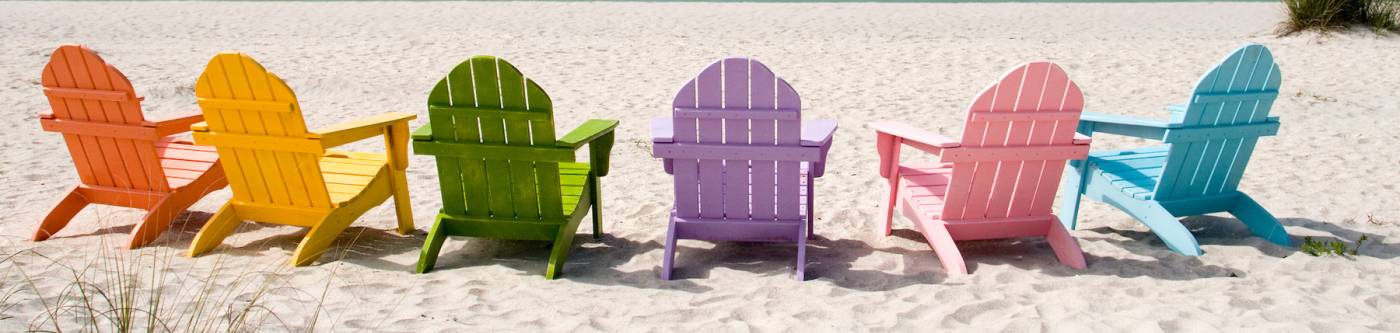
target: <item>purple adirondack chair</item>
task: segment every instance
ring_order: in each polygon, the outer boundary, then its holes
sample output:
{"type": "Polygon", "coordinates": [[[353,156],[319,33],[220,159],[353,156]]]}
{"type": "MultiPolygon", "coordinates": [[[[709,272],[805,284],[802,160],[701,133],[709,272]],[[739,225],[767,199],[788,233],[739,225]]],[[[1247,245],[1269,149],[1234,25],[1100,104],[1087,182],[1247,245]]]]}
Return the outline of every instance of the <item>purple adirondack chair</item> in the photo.
{"type": "Polygon", "coordinates": [[[652,121],[654,157],[664,158],[664,170],[674,175],[675,203],[667,235],[661,278],[670,280],[677,239],[721,241],[773,241],[797,243],[796,278],[804,280],[806,239],[812,235],[813,178],[822,176],[825,158],[836,126],[834,121],[801,122],[801,107],[798,95],[786,81],[777,77],[763,64],[747,58],[727,58],[712,64],[684,86],[674,99],[672,118],[652,121]]]}

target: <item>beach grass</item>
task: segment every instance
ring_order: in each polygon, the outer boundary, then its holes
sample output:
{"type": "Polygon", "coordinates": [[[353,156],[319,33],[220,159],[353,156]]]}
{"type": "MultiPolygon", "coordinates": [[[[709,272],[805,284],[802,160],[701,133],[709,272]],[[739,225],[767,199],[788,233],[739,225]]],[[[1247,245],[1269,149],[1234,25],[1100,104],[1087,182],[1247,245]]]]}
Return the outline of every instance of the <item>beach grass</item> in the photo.
{"type": "Polygon", "coordinates": [[[1289,35],[1304,31],[1315,31],[1323,33],[1352,26],[1364,26],[1376,31],[1400,31],[1400,0],[1283,0],[1288,15],[1280,28],[1280,34],[1289,35]]]}
{"type": "Polygon", "coordinates": [[[206,332],[314,331],[332,281],[328,277],[320,292],[307,292],[291,282],[290,268],[284,261],[216,256],[206,259],[215,262],[204,268],[174,267],[182,252],[167,247],[129,251],[107,239],[117,237],[104,235],[95,246],[101,250],[87,262],[64,261],[33,248],[19,250],[0,256],[0,267],[10,267],[0,277],[0,320],[14,319],[27,321],[27,330],[39,332],[206,332]],[[274,294],[289,294],[312,300],[298,304],[310,311],[305,319],[292,320],[286,316],[287,310],[295,310],[300,317],[302,310],[267,304],[266,299],[274,294]],[[9,311],[26,302],[30,304],[38,303],[38,312],[31,318],[18,318],[9,311]]]}

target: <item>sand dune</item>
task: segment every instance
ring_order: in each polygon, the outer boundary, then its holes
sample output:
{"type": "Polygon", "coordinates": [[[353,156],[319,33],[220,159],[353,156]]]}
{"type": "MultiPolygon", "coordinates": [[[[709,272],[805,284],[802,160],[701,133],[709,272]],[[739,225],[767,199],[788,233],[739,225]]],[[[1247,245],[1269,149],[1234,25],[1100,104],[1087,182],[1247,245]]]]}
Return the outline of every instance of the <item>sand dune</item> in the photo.
{"type": "MultiPolygon", "coordinates": [[[[320,331],[595,331],[817,331],[958,329],[984,331],[1400,331],[1400,145],[1399,38],[1362,33],[1277,38],[1270,34],[1282,14],[1278,4],[962,4],[338,3],[4,3],[0,8],[0,94],[6,116],[0,136],[0,253],[19,253],[0,263],[0,331],[53,328],[48,311],[71,284],[68,264],[100,279],[111,256],[167,279],[167,311],[195,313],[192,296],[205,284],[235,305],[255,299],[266,308],[265,330],[302,329],[313,316],[320,331]],[[90,207],[55,239],[35,244],[26,239],[61,190],[77,181],[59,136],[39,130],[37,114],[48,109],[37,80],[50,51],[63,41],[88,44],[132,78],[152,114],[167,115],[196,110],[191,86],[208,59],[222,49],[247,52],[284,78],[298,94],[311,128],[390,110],[425,114],[426,93],[453,65],[471,55],[488,54],[507,58],[552,95],[561,131],[592,118],[620,119],[612,175],[603,180],[608,235],[598,242],[581,233],[561,281],[543,280],[547,244],[458,238],[448,240],[435,272],[420,276],[409,273],[440,200],[431,158],[413,157],[409,177],[419,231],[407,238],[393,233],[393,208],[383,205],[363,217],[319,265],[303,268],[283,267],[304,229],[250,224],[210,255],[193,259],[181,256],[195,231],[230,194],[218,191],[195,206],[172,231],[146,249],[125,252],[119,246],[141,212],[111,207],[90,207]],[[1165,118],[1164,105],[1182,101],[1199,74],[1232,49],[1251,40],[1271,47],[1284,73],[1283,93],[1273,109],[1284,121],[1279,136],[1263,139],[1241,187],[1280,217],[1292,236],[1351,241],[1365,233],[1372,239],[1355,258],[1313,257],[1251,237],[1245,227],[1229,217],[1186,218],[1207,254],[1199,259],[1174,255],[1143,226],[1104,204],[1086,203],[1078,236],[1090,268],[1074,271],[1059,265],[1046,243],[1037,239],[964,243],[971,276],[949,277],[907,220],[897,220],[895,237],[874,236],[882,196],[870,121],[897,120],[948,134],[958,134],[968,100],[1010,66],[1042,58],[1057,61],[1084,90],[1088,111],[1165,118]],[[808,282],[791,280],[792,246],[682,241],[675,281],[657,279],[672,183],[648,152],[647,119],[667,115],[669,102],[681,83],[715,59],[729,55],[755,56],[792,83],[803,97],[805,118],[839,120],[828,174],[817,182],[817,240],[811,242],[808,282]]],[[[1095,149],[1128,147],[1138,141],[1096,137],[1095,149]]],[[[64,328],[80,325],[71,313],[58,320],[64,328]]],[[[375,140],[351,148],[379,149],[375,140]]]]}

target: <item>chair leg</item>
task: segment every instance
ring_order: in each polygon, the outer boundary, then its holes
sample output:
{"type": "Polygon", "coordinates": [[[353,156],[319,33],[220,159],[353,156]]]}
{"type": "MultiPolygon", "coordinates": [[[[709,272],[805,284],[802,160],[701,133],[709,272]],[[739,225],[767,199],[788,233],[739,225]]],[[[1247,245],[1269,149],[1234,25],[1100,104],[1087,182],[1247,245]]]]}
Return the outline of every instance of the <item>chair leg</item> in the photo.
{"type": "Polygon", "coordinates": [[[334,242],[355,219],[359,214],[350,214],[343,208],[331,212],[311,229],[293,253],[292,266],[304,266],[315,262],[334,242]]]}
{"type": "Polygon", "coordinates": [[[1072,230],[1077,228],[1077,215],[1080,208],[1082,196],[1087,179],[1086,175],[1088,168],[1086,161],[1068,161],[1070,167],[1065,169],[1065,174],[1062,182],[1060,211],[1057,215],[1063,217],[1060,221],[1066,228],[1072,230]]]}
{"type": "Polygon", "coordinates": [[[593,225],[593,237],[595,241],[601,240],[603,231],[602,209],[601,204],[602,198],[600,180],[597,176],[591,176],[591,170],[589,179],[591,188],[592,219],[593,225]]]}
{"type": "Polygon", "coordinates": [[[663,257],[663,265],[661,271],[661,279],[666,280],[671,280],[673,268],[677,240],[675,236],[676,232],[675,228],[677,227],[674,222],[674,215],[672,215],[669,225],[665,241],[663,257]]]}
{"type": "Polygon", "coordinates": [[[938,257],[944,268],[950,275],[966,275],[968,271],[955,241],[944,224],[939,221],[915,221],[921,226],[920,230],[938,257]]]}
{"type": "Polygon", "coordinates": [[[1149,202],[1130,212],[1141,222],[1148,226],[1170,249],[1183,255],[1192,256],[1198,256],[1202,254],[1198,242],[1186,227],[1180,223],[1179,219],[1168,212],[1165,208],[1154,202],[1149,202]]]}
{"type": "Polygon", "coordinates": [[[181,189],[168,195],[150,209],[141,224],[137,225],[131,234],[129,248],[133,249],[146,245],[155,240],[168,229],[173,220],[206,195],[212,192],[228,186],[227,181],[221,167],[217,165],[198,177],[195,181],[181,189]]]}
{"type": "Polygon", "coordinates": [[[567,257],[571,249],[572,242],[576,235],[576,229],[563,228],[568,230],[561,230],[554,242],[547,268],[545,276],[546,280],[553,280],[562,272],[567,257]]]}
{"type": "Polygon", "coordinates": [[[207,252],[218,246],[236,227],[241,221],[238,217],[232,202],[225,204],[222,208],[211,217],[196,235],[192,241],[189,251],[189,256],[194,257],[207,252]]]}
{"type": "MultiPolygon", "coordinates": [[[[807,237],[803,237],[804,234],[810,235],[810,229],[805,230],[800,230],[797,239],[797,255],[796,272],[795,276],[798,281],[805,281],[806,263],[806,253],[807,247],[806,245],[807,237]]],[[[800,229],[807,229],[800,224],[799,224],[800,229]]]]}
{"type": "Polygon", "coordinates": [[[898,190],[900,179],[897,175],[893,175],[888,179],[889,187],[888,196],[886,201],[887,203],[883,221],[883,236],[890,236],[892,233],[892,221],[898,199],[898,190]]]}
{"type": "Polygon", "coordinates": [[[1069,234],[1064,225],[1056,217],[1056,221],[1052,221],[1048,227],[1046,238],[1061,263],[1069,267],[1077,269],[1083,269],[1087,267],[1085,258],[1082,251],[1075,238],[1069,234]]]}
{"type": "Polygon", "coordinates": [[[412,215],[411,202],[409,195],[405,172],[401,170],[391,170],[389,171],[390,177],[390,185],[393,196],[396,215],[398,226],[397,231],[402,235],[406,235],[410,233],[415,229],[412,215]]]}
{"type": "Polygon", "coordinates": [[[1116,188],[1112,187],[1107,179],[1097,178],[1088,182],[1086,192],[1102,194],[1104,202],[1109,204],[1130,215],[1140,222],[1147,226],[1173,251],[1183,255],[1192,256],[1198,256],[1202,254],[1196,239],[1184,225],[1180,223],[1179,219],[1155,201],[1140,200],[1135,198],[1129,197],[1116,188]]]}
{"type": "Polygon", "coordinates": [[[196,201],[190,199],[188,193],[177,192],[169,195],[159,201],[145,216],[142,223],[138,224],[131,232],[129,248],[134,249],[150,243],[157,239],[162,233],[168,229],[173,220],[196,201]]]}
{"type": "Polygon", "coordinates": [[[72,186],[54,206],[41,222],[34,234],[33,241],[42,241],[49,238],[67,225],[75,215],[90,203],[79,191],[79,186],[72,186]]]}
{"type": "Polygon", "coordinates": [[[438,215],[434,225],[428,234],[425,240],[416,269],[416,273],[425,273],[433,269],[437,258],[448,234],[444,227],[444,223],[450,223],[450,221],[445,221],[442,215],[438,215]]]}
{"type": "Polygon", "coordinates": [[[806,237],[810,238],[814,237],[814,222],[815,218],[814,211],[814,178],[810,172],[807,176],[807,218],[806,237]]]}
{"type": "Polygon", "coordinates": [[[1248,226],[1252,233],[1257,236],[1279,245],[1286,246],[1292,246],[1291,240],[1283,227],[1274,216],[1265,209],[1256,201],[1244,193],[1240,193],[1235,206],[1229,212],[1248,226]]]}

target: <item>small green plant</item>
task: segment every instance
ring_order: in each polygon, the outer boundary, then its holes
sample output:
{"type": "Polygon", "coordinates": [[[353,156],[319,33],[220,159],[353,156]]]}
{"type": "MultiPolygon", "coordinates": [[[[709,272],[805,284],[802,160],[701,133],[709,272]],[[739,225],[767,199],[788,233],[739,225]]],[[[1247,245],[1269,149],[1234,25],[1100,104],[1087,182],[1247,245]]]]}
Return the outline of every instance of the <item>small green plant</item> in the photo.
{"type": "Polygon", "coordinates": [[[1310,97],[1314,100],[1320,102],[1337,102],[1338,100],[1337,98],[1323,95],[1316,93],[1309,92],[1305,92],[1301,90],[1298,90],[1294,97],[1310,97]]]}
{"type": "Polygon", "coordinates": [[[1368,236],[1363,233],[1355,243],[1355,246],[1348,246],[1347,243],[1339,241],[1318,241],[1311,238],[1313,237],[1304,237],[1304,241],[1300,248],[1301,251],[1313,256],[1329,255],[1344,256],[1355,256],[1359,254],[1359,249],[1364,243],[1368,241],[1368,236]]]}
{"type": "Polygon", "coordinates": [[[1400,31],[1400,0],[1283,0],[1288,16],[1279,29],[1280,35],[1288,35],[1309,30],[1325,33],[1331,30],[1356,25],[1366,26],[1376,31],[1400,31]]]}
{"type": "Polygon", "coordinates": [[[651,141],[643,139],[632,139],[628,141],[637,149],[645,152],[650,153],[652,147],[650,146],[652,145],[651,141]]]}

